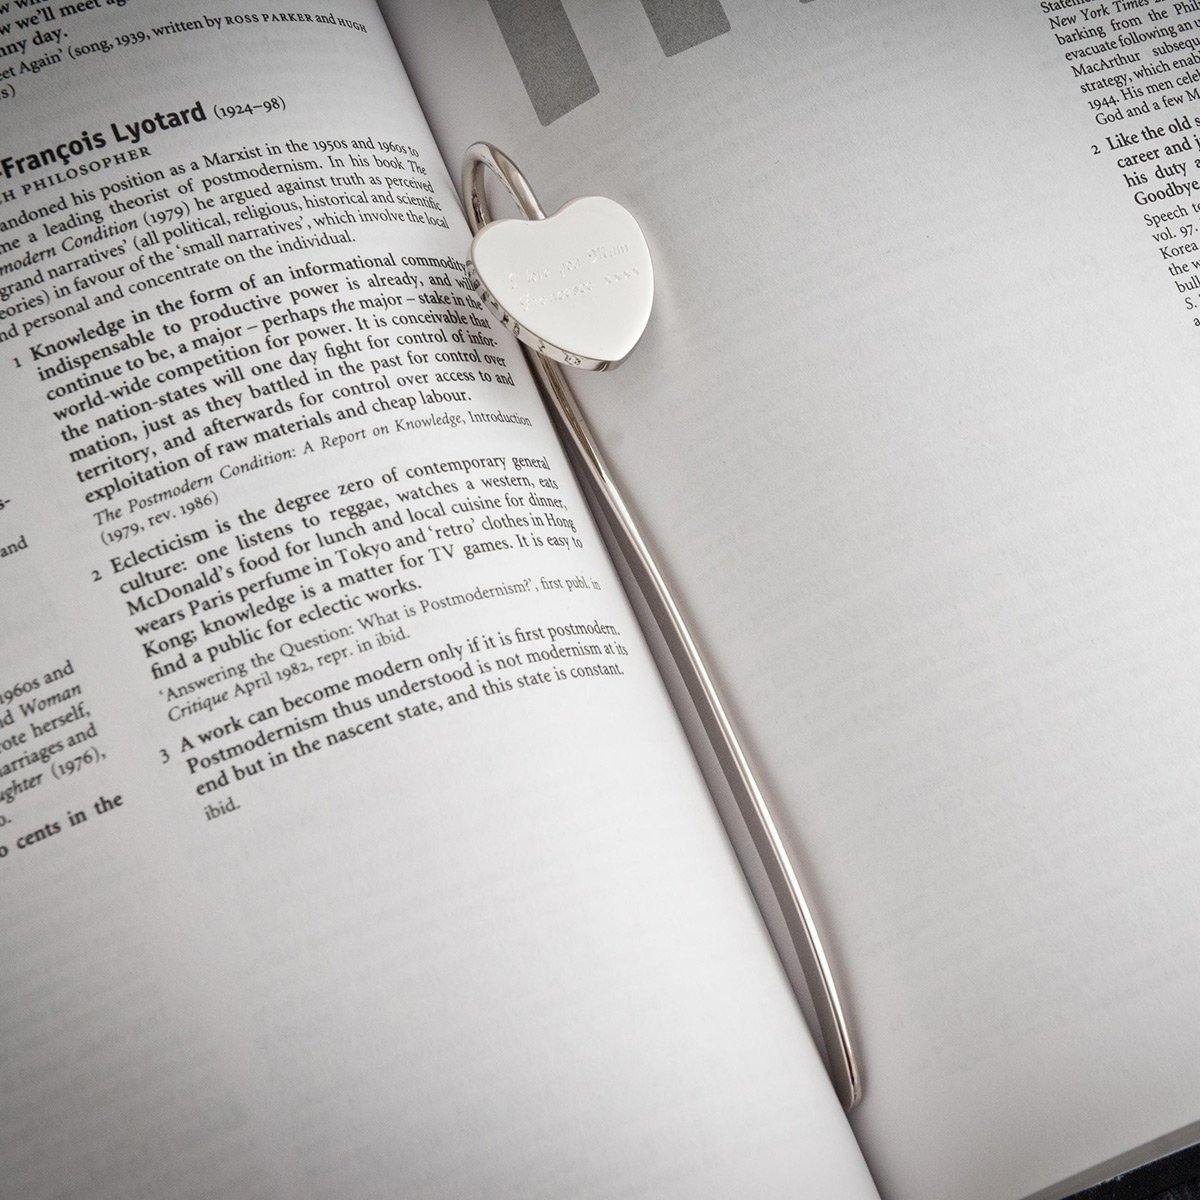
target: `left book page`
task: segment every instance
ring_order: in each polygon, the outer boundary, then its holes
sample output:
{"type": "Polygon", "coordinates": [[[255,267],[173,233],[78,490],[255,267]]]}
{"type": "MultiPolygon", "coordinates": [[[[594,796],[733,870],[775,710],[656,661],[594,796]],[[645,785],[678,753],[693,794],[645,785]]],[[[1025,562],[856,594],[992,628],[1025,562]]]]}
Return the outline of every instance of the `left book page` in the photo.
{"type": "Polygon", "coordinates": [[[459,256],[467,240],[452,188],[373,6],[207,11],[172,4],[58,5],[17,0],[0,15],[0,347],[5,431],[0,443],[0,936],[5,996],[0,1022],[0,1191],[16,1197],[201,1197],[874,1194],[627,609],[518,358],[464,287],[459,256]]]}

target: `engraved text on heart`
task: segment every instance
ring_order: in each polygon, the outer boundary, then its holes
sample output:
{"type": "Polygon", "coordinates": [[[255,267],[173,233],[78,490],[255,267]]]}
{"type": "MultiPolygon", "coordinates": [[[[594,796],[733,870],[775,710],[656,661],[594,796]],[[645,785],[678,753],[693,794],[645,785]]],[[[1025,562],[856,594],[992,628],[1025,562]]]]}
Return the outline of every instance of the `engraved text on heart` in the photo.
{"type": "Polygon", "coordinates": [[[586,270],[629,255],[631,249],[628,243],[592,246],[585,255],[561,261],[556,267],[528,268],[521,272],[509,273],[508,280],[511,290],[543,286],[551,290],[540,292],[526,292],[515,299],[515,304],[525,313],[590,294],[596,285],[607,286],[634,278],[640,273],[636,265],[605,272],[598,278],[578,279],[562,287],[556,286],[557,282],[581,270],[586,270]]]}

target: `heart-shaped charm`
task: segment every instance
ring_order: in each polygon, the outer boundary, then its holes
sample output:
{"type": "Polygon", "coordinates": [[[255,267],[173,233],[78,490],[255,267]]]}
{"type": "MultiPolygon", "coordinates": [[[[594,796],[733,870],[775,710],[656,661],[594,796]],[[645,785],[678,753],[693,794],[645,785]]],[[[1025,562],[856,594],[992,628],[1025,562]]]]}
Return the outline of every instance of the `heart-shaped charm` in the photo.
{"type": "Polygon", "coordinates": [[[469,278],[501,322],[523,342],[551,358],[585,369],[602,370],[620,364],[634,348],[648,322],[653,296],[653,270],[647,243],[635,219],[623,206],[605,197],[590,196],[572,200],[551,216],[533,220],[507,219],[486,224],[476,233],[469,250],[469,278]]]}

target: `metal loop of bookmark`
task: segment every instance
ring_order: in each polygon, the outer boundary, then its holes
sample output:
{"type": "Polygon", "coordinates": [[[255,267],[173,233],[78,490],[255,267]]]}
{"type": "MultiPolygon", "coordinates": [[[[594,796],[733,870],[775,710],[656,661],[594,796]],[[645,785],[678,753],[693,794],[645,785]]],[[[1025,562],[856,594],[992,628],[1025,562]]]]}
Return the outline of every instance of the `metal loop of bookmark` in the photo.
{"type": "Polygon", "coordinates": [[[462,183],[472,239],[467,272],[486,303],[521,342],[555,425],[622,552],[679,671],[773,889],[813,1001],[835,1090],[847,1111],[861,1100],[862,1081],[832,967],[794,866],[714,682],[686,622],[621,493],[558,363],[600,371],[616,365],[632,351],[649,317],[654,279],[647,245],[635,220],[620,204],[598,197],[582,197],[547,217],[523,174],[506,154],[486,143],[475,143],[465,153],[462,183]],[[485,168],[499,177],[525,219],[493,222],[485,192],[485,168]]]}

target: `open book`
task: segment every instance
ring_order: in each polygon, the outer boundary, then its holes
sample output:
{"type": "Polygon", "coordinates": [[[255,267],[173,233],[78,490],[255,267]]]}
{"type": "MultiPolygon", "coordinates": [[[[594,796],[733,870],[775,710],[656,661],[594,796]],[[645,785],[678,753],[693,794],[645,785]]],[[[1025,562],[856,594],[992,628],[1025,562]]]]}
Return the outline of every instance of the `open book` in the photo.
{"type": "Polygon", "coordinates": [[[259,4],[243,6],[0,0],[0,597],[1,1194],[16,1197],[887,1197],[892,1200],[1058,1196],[1192,1139],[1200,1114],[1200,805],[1200,537],[1198,357],[1200,42],[1190,4],[772,2],[259,4]],[[609,193],[639,215],[656,261],[657,305],[642,346],[619,374],[575,381],[732,700],[831,941],[864,1069],[865,1101],[844,1116],[733,843],[520,355],[465,283],[467,232],[452,179],[466,145],[483,137],[515,157],[550,212],[575,194],[609,193]]]}

